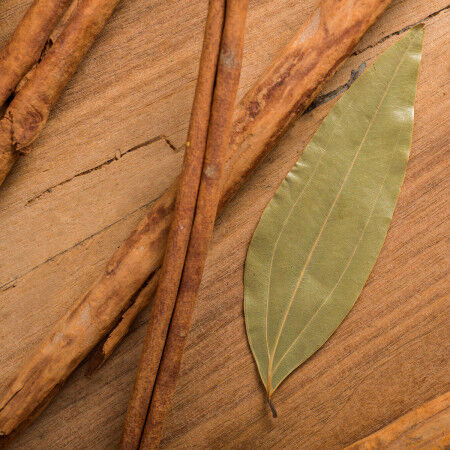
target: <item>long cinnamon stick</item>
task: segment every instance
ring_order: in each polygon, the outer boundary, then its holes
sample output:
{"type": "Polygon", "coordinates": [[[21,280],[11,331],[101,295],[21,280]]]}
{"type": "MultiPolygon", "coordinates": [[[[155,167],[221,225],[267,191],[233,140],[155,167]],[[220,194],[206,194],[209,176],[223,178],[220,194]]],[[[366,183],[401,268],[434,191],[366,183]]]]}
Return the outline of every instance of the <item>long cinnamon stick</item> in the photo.
{"type": "MultiPolygon", "coordinates": [[[[192,230],[173,316],[161,317],[157,318],[170,324],[168,335],[153,391],[141,444],[142,449],[156,449],[159,445],[166,415],[169,409],[181,365],[182,357],[193,314],[220,198],[222,177],[226,159],[226,153],[231,130],[233,109],[239,81],[241,68],[245,26],[248,0],[227,0],[225,22],[221,45],[221,49],[208,134],[207,146],[192,230]]],[[[149,338],[155,353],[161,354],[162,346],[158,347],[151,334],[149,338]]],[[[147,354],[143,353],[140,367],[145,364],[147,354]]],[[[137,386],[140,379],[138,371],[137,386]]]]}
{"type": "Polygon", "coordinates": [[[193,222],[201,176],[208,132],[208,125],[211,108],[225,12],[225,0],[210,0],[197,82],[186,145],[183,167],[180,179],[174,213],[168,237],[166,250],[147,333],[138,374],[127,413],[119,447],[123,449],[138,449],[146,417],[152,388],[156,375],[181,277],[193,222]]]}
{"type": "Polygon", "coordinates": [[[36,67],[32,74],[13,98],[0,122],[0,184],[1,184],[20,154],[24,152],[26,147],[34,141],[46,123],[51,109],[65,86],[75,72],[79,64],[108,19],[119,0],[85,0],[79,3],[71,15],[64,29],[36,67]]]}
{"type": "MultiPolygon", "coordinates": [[[[356,44],[368,28],[388,6],[390,0],[324,0],[271,66],[244,97],[237,107],[231,135],[221,200],[221,206],[228,201],[292,123],[308,106],[327,80],[333,75],[337,68],[352,52],[356,44]]],[[[20,370],[0,400],[0,435],[9,435],[43,405],[98,342],[107,336],[131,305],[131,298],[157,269],[161,262],[175,201],[176,185],[172,185],[162,197],[155,202],[137,228],[114,254],[100,277],[55,326],[20,370]]]]}
{"type": "Polygon", "coordinates": [[[14,32],[6,44],[0,51],[0,106],[2,106],[12,93],[22,78],[31,67],[37,62],[46,43],[49,37],[71,0],[35,0],[21,20],[14,32]]]}

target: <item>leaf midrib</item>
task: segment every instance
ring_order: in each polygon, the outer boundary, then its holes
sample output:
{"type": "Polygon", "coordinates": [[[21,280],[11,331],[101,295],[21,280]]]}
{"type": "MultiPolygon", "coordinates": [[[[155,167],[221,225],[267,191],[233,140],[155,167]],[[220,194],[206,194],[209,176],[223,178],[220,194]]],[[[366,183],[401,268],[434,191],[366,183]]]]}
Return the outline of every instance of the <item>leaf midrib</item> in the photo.
{"type": "Polygon", "coordinates": [[[273,370],[273,374],[275,374],[280,364],[307,329],[320,311],[326,304],[336,290],[350,265],[357,251],[368,226],[372,218],[380,196],[391,169],[393,159],[398,147],[399,140],[402,129],[401,127],[398,134],[396,143],[392,152],[388,167],[372,207],[370,211],[366,222],[361,232],[360,236],[348,261],[338,280],[328,295],[314,314],[305,326],[280,359],[273,370]]]}
{"type": "Polygon", "coordinates": [[[283,222],[279,233],[272,251],[268,277],[267,296],[265,316],[265,334],[266,346],[269,357],[270,357],[270,352],[268,340],[268,315],[270,295],[271,281],[271,277],[273,268],[273,264],[276,251],[277,250],[279,241],[296,205],[297,205],[314,176],[326,151],[326,149],[335,133],[336,126],[334,126],[329,138],[315,166],[312,174],[292,205],[287,216],[283,222]]]}
{"type": "MultiPolygon", "coordinates": [[[[339,190],[328,213],[315,241],[309,253],[306,261],[290,299],[286,310],[277,336],[272,354],[268,351],[269,359],[267,381],[267,390],[270,396],[271,394],[271,379],[276,370],[275,368],[272,372],[273,361],[284,326],[288,315],[303,277],[306,270],[324,229],[333,210],[340,196],[363,146],[379,112],[391,88],[393,82],[401,66],[406,55],[407,55],[412,44],[412,39],[398,63],[382,97],[370,121],[366,131],[346,174],[339,190]]],[[[311,319],[301,332],[301,335],[312,321],[311,319]]],[[[266,342],[268,347],[268,340],[266,334],[266,342]]],[[[286,352],[280,360],[284,358],[286,354],[286,352]]],[[[266,310],[266,316],[269,314],[266,310]]],[[[276,367],[278,368],[279,362],[276,367]]]]}

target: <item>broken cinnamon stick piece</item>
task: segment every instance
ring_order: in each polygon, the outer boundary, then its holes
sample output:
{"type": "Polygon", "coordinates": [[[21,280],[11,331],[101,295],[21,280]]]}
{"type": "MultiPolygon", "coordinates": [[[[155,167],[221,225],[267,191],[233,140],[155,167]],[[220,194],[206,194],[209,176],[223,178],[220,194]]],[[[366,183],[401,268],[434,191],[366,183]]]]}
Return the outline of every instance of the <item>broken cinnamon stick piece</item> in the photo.
{"type": "Polygon", "coordinates": [[[161,356],[181,277],[193,222],[207,141],[208,127],[212,101],[225,12],[225,0],[210,0],[197,82],[186,145],[182,172],[180,177],[176,202],[158,285],[149,322],[141,360],[136,381],[127,412],[119,449],[137,449],[141,438],[153,385],[161,356]]]}
{"type": "Polygon", "coordinates": [[[25,152],[25,148],[34,141],[46,123],[51,109],[65,86],[75,72],[79,64],[108,19],[119,0],[86,0],[78,3],[63,30],[52,46],[46,53],[29,78],[13,98],[0,122],[0,184],[1,184],[20,154],[25,152]]]}
{"type": "Polygon", "coordinates": [[[149,281],[137,294],[135,299],[127,310],[123,313],[114,329],[108,335],[92,353],[89,358],[87,372],[88,377],[102,366],[122,340],[125,335],[127,335],[136,318],[141,311],[152,302],[157,286],[159,280],[160,270],[152,275],[149,281]]]}
{"type": "Polygon", "coordinates": [[[38,60],[49,36],[52,32],[71,0],[35,0],[21,20],[14,32],[6,44],[0,51],[0,106],[2,106],[10,96],[22,78],[38,60]]]}
{"type": "MultiPolygon", "coordinates": [[[[194,310],[220,199],[222,178],[231,129],[233,110],[240,77],[248,0],[226,0],[226,12],[212,108],[209,124],[207,145],[194,219],[180,284],[173,314],[157,319],[170,325],[160,365],[152,393],[150,388],[148,394],[151,400],[140,448],[147,449],[156,449],[159,445],[166,416],[168,412],[180,369],[184,349],[194,310]]],[[[140,367],[145,367],[147,354],[143,352],[140,367]]],[[[162,347],[157,349],[153,344],[154,351],[161,355],[162,347]]],[[[153,337],[150,333],[149,338],[153,343],[153,337]]],[[[140,379],[138,371],[137,386],[140,379]]]]}
{"type": "Polygon", "coordinates": [[[348,446],[343,450],[366,450],[389,449],[448,449],[450,444],[450,391],[427,402],[401,416],[389,424],[370,435],[348,446]]]}
{"type": "MultiPolygon", "coordinates": [[[[291,124],[307,107],[338,67],[352,52],[356,44],[369,27],[387,7],[391,0],[339,0],[339,8],[337,0],[323,0],[317,9],[270,67],[257,81],[236,108],[228,152],[221,201],[221,207],[230,199],[291,124]]],[[[176,192],[176,183],[162,197],[157,200],[132,234],[113,255],[100,277],[63,317],[18,372],[12,383],[0,399],[0,440],[13,432],[44,402],[48,394],[60,386],[96,344],[107,336],[122,315],[130,306],[132,297],[158,268],[161,262],[174,207],[176,192]]]]}

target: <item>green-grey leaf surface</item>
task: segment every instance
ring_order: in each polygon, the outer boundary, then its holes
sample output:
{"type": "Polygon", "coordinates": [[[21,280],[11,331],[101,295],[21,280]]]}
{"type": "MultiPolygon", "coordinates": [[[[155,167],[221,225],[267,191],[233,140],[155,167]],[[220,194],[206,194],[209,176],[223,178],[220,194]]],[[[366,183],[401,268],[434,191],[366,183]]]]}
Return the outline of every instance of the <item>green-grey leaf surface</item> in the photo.
{"type": "Polygon", "coordinates": [[[351,309],[371,271],[386,235],[406,169],[412,135],[414,104],[424,27],[417,26],[380,56],[371,68],[362,75],[334,106],[294,167],[283,182],[264,212],[250,244],[246,260],[244,286],[244,300],[247,335],[263,382],[270,396],[285,378],[323,345],[351,309]]]}

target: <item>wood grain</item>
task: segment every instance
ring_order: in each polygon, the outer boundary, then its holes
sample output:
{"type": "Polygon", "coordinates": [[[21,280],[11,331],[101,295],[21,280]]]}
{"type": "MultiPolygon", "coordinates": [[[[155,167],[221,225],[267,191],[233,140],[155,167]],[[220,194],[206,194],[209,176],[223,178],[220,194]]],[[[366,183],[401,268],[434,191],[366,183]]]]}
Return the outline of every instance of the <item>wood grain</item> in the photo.
{"type": "Polygon", "coordinates": [[[450,391],[439,397],[438,397],[397,419],[393,422],[380,430],[365,438],[347,447],[346,450],[366,450],[382,448],[397,449],[408,448],[423,449],[427,448],[440,449],[448,448],[450,444],[450,391]]]}
{"type": "MultiPolygon", "coordinates": [[[[274,397],[280,416],[275,422],[270,416],[245,336],[242,309],[242,274],[246,249],[261,212],[334,102],[330,101],[302,117],[226,209],[217,224],[180,377],[162,443],[162,448],[342,448],[372,433],[425,402],[449,390],[446,342],[449,337],[446,313],[449,281],[446,259],[447,158],[447,72],[445,56],[448,46],[449,11],[443,1],[396,0],[360,43],[357,52],[341,68],[324,92],[343,84],[362,61],[369,63],[410,25],[426,17],[425,39],[416,105],[416,118],[412,149],[406,177],[388,237],[375,268],[354,309],[326,345],[283,384],[274,397]]],[[[181,147],[186,135],[206,11],[206,0],[123,0],[55,108],[46,127],[29,155],[20,160],[0,190],[0,388],[5,386],[29,350],[101,272],[107,259],[143,216],[146,206],[161,194],[180,171],[181,147]]],[[[16,449],[109,448],[117,445],[144,335],[148,310],[139,319],[128,338],[103,368],[90,379],[84,377],[84,366],[77,370],[47,410],[11,447],[16,449]]],[[[240,93],[244,93],[312,10],[316,1],[254,0],[250,4],[240,93]]],[[[31,1],[3,0],[0,4],[0,45],[4,42],[31,1]]]]}

